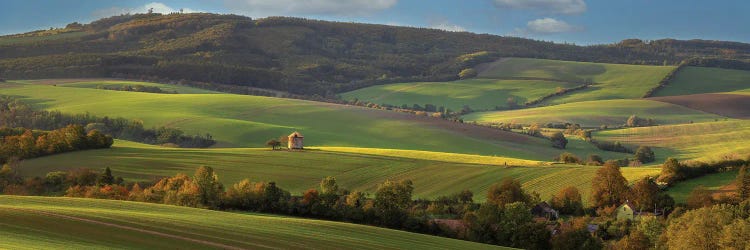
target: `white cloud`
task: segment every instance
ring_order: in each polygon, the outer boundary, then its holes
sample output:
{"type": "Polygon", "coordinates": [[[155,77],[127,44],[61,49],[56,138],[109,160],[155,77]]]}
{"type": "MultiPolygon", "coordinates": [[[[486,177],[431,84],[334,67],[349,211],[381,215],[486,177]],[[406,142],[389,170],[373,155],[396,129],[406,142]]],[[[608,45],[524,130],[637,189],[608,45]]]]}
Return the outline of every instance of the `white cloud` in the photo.
{"type": "MultiPolygon", "coordinates": [[[[154,13],[160,13],[165,14],[175,12],[179,12],[181,8],[173,8],[162,3],[158,2],[152,2],[147,4],[140,6],[132,8],[120,7],[113,7],[105,9],[96,10],[91,14],[96,18],[101,18],[119,15],[124,14],[147,13],[152,8],[154,13]]],[[[183,8],[183,13],[190,13],[201,12],[201,11],[188,8],[183,8]]]]}
{"type": "Polygon", "coordinates": [[[587,6],[584,0],[494,0],[495,5],[500,8],[519,9],[535,10],[546,13],[573,14],[579,14],[583,13],[587,10],[587,6]]]}
{"type": "Polygon", "coordinates": [[[443,30],[447,31],[460,32],[466,31],[467,30],[463,27],[455,24],[445,23],[439,23],[431,25],[430,28],[443,30]]]}
{"type": "Polygon", "coordinates": [[[262,17],[284,15],[330,15],[343,16],[364,15],[393,7],[399,0],[223,0],[229,9],[255,17],[262,17]]]}
{"type": "Polygon", "coordinates": [[[551,18],[544,18],[533,20],[528,22],[525,28],[518,28],[513,31],[508,35],[515,36],[527,36],[536,34],[539,35],[570,32],[575,32],[583,30],[583,28],[579,26],[571,25],[564,21],[551,18]]]}

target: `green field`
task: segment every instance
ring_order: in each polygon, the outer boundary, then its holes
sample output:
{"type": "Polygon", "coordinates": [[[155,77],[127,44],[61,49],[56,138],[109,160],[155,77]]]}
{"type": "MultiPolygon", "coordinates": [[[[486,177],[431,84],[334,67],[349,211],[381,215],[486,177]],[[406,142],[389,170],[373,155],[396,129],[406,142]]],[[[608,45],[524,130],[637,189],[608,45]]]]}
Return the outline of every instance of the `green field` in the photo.
{"type": "Polygon", "coordinates": [[[93,88],[95,89],[101,86],[106,87],[114,88],[126,86],[133,86],[137,85],[158,87],[164,91],[175,91],[179,94],[215,94],[220,92],[213,91],[190,87],[178,85],[172,85],[162,84],[147,82],[127,81],[113,80],[104,80],[102,81],[88,81],[67,83],[57,84],[59,86],[69,87],[86,88],[93,88]]]}
{"type": "Polygon", "coordinates": [[[471,249],[500,248],[495,246],[369,226],[326,221],[252,214],[243,214],[174,206],[121,201],[69,198],[0,196],[0,248],[15,249],[204,249],[307,249],[311,248],[326,249],[471,249]]]}
{"type": "MultiPolygon", "coordinates": [[[[513,177],[522,182],[525,188],[538,192],[546,199],[563,187],[571,185],[577,186],[586,197],[590,188],[590,179],[598,167],[565,166],[561,165],[548,166],[533,162],[526,162],[534,165],[527,167],[505,167],[516,162],[512,159],[451,154],[441,155],[440,153],[373,149],[326,148],[307,150],[302,152],[272,151],[268,149],[229,148],[213,149],[190,149],[166,148],[121,141],[117,141],[113,148],[75,152],[44,157],[23,161],[19,170],[25,176],[41,176],[51,171],[67,170],[85,167],[99,170],[109,166],[115,175],[122,176],[131,181],[144,181],[153,180],[158,176],[169,176],[179,173],[192,174],[198,166],[205,165],[215,168],[222,182],[228,185],[245,178],[257,181],[276,181],[279,185],[295,194],[317,187],[321,179],[327,176],[334,176],[341,187],[351,190],[373,192],[378,185],[386,180],[413,179],[416,197],[429,198],[455,193],[464,189],[473,190],[476,200],[484,200],[486,191],[490,186],[506,177],[513,177]]],[[[645,168],[623,168],[624,176],[633,181],[645,175],[656,175],[659,169],[645,168]]]]}
{"type": "Polygon", "coordinates": [[[687,201],[691,191],[697,187],[703,185],[706,189],[714,191],[718,190],[724,186],[731,184],[735,179],[738,171],[728,171],[714,174],[711,174],[701,177],[679,182],[675,184],[667,190],[667,193],[674,198],[676,202],[683,203],[687,201]]]}
{"type": "Polygon", "coordinates": [[[720,160],[728,156],[746,157],[750,152],[750,121],[744,120],[742,121],[723,121],[676,125],[656,126],[602,131],[594,133],[593,137],[600,140],[617,141],[638,145],[645,145],[657,147],[656,152],[658,163],[662,162],[668,156],[675,157],[681,160],[694,159],[709,161],[720,160]]]}
{"type": "Polygon", "coordinates": [[[465,104],[475,110],[493,110],[497,107],[508,108],[507,98],[513,97],[519,105],[539,98],[555,92],[556,88],[570,88],[580,85],[573,83],[537,80],[507,80],[485,79],[471,79],[449,82],[432,82],[400,83],[374,86],[345,93],[341,95],[343,99],[348,100],[358,99],[362,101],[399,106],[406,104],[410,109],[414,103],[423,107],[427,104],[432,104],[438,107],[443,106],[455,111],[461,110],[465,104]]]}
{"type": "MultiPolygon", "coordinates": [[[[351,106],[299,100],[230,94],[160,94],[65,87],[41,84],[22,84],[14,87],[0,88],[0,94],[18,96],[40,108],[72,113],[89,113],[100,116],[121,117],[142,120],[146,127],[161,125],[180,128],[189,134],[202,133],[211,133],[221,147],[263,147],[266,140],[291,133],[296,130],[305,134],[305,146],[332,146],[403,149],[504,156],[514,158],[547,161],[560,154],[560,150],[552,148],[547,140],[425,117],[419,117],[409,114],[351,106]]],[[[572,152],[583,155],[591,153],[606,154],[592,146],[582,145],[572,152]]]]}
{"type": "Polygon", "coordinates": [[[580,102],[535,108],[505,111],[479,112],[471,113],[463,117],[465,121],[475,121],[481,123],[508,123],[513,122],[522,124],[543,123],[564,123],[579,124],[586,127],[599,127],[600,125],[617,126],[625,124],[629,116],[634,115],[645,118],[652,118],[659,124],[671,124],[710,121],[717,119],[724,119],[725,117],[699,111],[668,103],[639,99],[641,100],[609,100],[580,102]]]}
{"type": "Polygon", "coordinates": [[[551,79],[579,83],[595,83],[592,87],[563,96],[549,99],[546,104],[556,104],[609,99],[617,99],[640,98],[650,89],[658,85],[667,73],[675,68],[671,66],[650,66],[615,64],[578,62],[524,58],[506,58],[482,67],[478,77],[499,79],[520,78],[551,79]]]}
{"type": "Polygon", "coordinates": [[[750,71],[716,68],[694,67],[686,67],[680,71],[670,83],[664,88],[656,92],[654,96],[667,96],[684,95],[706,93],[731,92],[750,88],[750,71]]]}

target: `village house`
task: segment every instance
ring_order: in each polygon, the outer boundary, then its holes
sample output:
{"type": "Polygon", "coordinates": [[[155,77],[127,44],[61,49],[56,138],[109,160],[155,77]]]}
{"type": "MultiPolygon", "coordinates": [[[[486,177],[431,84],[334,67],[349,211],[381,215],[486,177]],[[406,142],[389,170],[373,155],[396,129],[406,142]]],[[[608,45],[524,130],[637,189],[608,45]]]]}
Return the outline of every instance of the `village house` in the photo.
{"type": "Polygon", "coordinates": [[[298,132],[296,131],[294,132],[288,136],[288,149],[302,149],[304,148],[303,143],[304,136],[298,132]]]}
{"type": "Polygon", "coordinates": [[[531,209],[531,214],[538,218],[544,218],[547,220],[557,220],[559,216],[558,212],[551,207],[548,203],[543,201],[539,203],[531,209]]]}
{"type": "Polygon", "coordinates": [[[616,209],[616,218],[618,219],[637,220],[640,214],[639,212],[635,210],[636,208],[633,204],[628,201],[625,202],[616,209]]]}

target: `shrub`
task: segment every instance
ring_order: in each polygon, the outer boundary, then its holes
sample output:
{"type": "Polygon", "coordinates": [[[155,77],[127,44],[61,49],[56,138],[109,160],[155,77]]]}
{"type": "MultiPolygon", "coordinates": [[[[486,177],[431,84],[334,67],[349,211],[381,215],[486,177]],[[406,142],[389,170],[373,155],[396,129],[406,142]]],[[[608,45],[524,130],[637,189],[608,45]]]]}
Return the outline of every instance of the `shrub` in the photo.
{"type": "Polygon", "coordinates": [[[577,156],[573,154],[568,152],[564,152],[554,159],[559,162],[569,163],[573,163],[577,164],[581,162],[580,158],[577,156]]]}
{"type": "Polygon", "coordinates": [[[475,77],[479,74],[478,73],[475,69],[471,68],[466,68],[468,69],[464,69],[459,72],[458,77],[461,79],[466,79],[475,77]]]}
{"type": "Polygon", "coordinates": [[[562,133],[558,131],[559,132],[555,132],[551,137],[550,135],[550,140],[552,143],[553,147],[560,149],[565,149],[566,145],[567,145],[568,141],[562,133]]]}
{"type": "Polygon", "coordinates": [[[640,146],[636,151],[634,155],[635,159],[636,159],[642,163],[649,163],[655,161],[655,155],[651,148],[647,146],[640,146]]]}

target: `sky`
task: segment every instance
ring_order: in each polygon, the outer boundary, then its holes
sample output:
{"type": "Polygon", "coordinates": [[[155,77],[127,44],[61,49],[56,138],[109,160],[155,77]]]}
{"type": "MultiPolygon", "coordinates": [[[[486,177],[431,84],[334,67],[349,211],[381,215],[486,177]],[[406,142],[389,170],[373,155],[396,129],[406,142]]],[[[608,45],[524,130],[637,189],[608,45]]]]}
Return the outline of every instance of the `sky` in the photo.
{"type": "Polygon", "coordinates": [[[3,0],[0,4],[0,34],[12,34],[53,27],[62,27],[71,22],[87,23],[104,17],[128,13],[144,13],[152,7],[154,12],[165,13],[181,10],[187,12],[207,12],[227,14],[238,14],[256,18],[271,16],[291,16],[334,21],[356,22],[432,28],[519,37],[583,45],[611,43],[630,38],[649,40],[667,38],[720,40],[750,42],[750,1],[743,0],[548,0],[334,0],[103,0],[3,0]]]}

